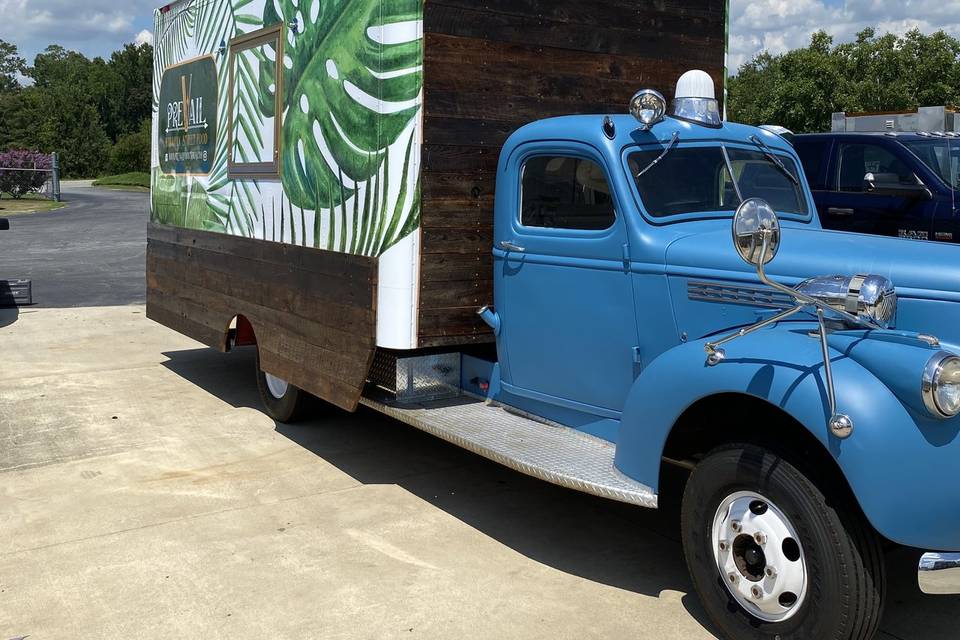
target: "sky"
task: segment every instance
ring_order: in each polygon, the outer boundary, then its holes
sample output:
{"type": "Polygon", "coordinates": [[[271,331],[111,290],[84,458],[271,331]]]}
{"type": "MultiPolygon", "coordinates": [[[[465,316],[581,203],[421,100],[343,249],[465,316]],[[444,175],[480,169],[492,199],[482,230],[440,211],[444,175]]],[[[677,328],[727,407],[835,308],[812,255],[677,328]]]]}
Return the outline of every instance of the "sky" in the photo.
{"type": "MultiPolygon", "coordinates": [[[[810,35],[818,29],[823,29],[835,37],[835,42],[848,41],[865,26],[876,26],[881,33],[888,31],[901,34],[916,26],[926,33],[941,29],[960,38],[960,0],[731,0],[730,49],[730,73],[761,50],[777,53],[808,44],[810,35]]],[[[16,44],[29,62],[50,43],[57,43],[90,56],[106,56],[126,43],[152,41],[152,10],[166,0],[0,0],[0,39],[16,44]]]]}

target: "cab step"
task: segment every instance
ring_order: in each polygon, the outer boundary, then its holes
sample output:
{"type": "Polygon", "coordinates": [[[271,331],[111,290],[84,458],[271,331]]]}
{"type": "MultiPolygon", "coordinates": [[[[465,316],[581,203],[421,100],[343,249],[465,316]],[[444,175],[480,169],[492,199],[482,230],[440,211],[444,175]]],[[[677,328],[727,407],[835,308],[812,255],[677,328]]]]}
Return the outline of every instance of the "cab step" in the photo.
{"type": "Polygon", "coordinates": [[[614,467],[615,446],[609,442],[571,428],[545,423],[519,415],[500,406],[462,396],[457,398],[417,404],[399,404],[384,398],[362,397],[361,403],[373,409],[472,452],[525,474],[565,487],[606,498],[650,508],[657,508],[657,495],[651,488],[627,477],[614,467]]]}

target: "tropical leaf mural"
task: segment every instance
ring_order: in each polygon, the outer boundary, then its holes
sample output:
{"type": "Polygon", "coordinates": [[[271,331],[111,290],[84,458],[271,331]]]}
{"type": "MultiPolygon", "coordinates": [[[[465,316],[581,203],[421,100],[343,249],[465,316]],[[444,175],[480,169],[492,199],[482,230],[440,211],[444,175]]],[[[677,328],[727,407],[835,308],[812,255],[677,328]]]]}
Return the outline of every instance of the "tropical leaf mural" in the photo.
{"type": "MultiPolygon", "coordinates": [[[[297,20],[301,32],[287,39],[284,50],[283,105],[285,109],[282,138],[284,187],[293,204],[312,209],[339,204],[343,194],[339,188],[325,191],[322,187],[336,181],[351,195],[357,183],[372,177],[385,158],[386,148],[393,144],[418,112],[421,104],[422,58],[420,26],[420,0],[300,0],[282,0],[266,3],[264,23],[297,20]],[[279,4],[282,14],[275,13],[279,4]]],[[[261,85],[276,85],[272,63],[262,63],[261,85]]],[[[263,103],[270,103],[272,96],[263,96],[263,103]]]]}
{"type": "Polygon", "coordinates": [[[216,150],[209,176],[169,176],[155,170],[154,220],[179,220],[186,226],[360,254],[378,255],[419,227],[420,119],[422,100],[422,0],[186,0],[166,14],[157,13],[157,83],[164,69],[191,57],[213,55],[218,68],[219,93],[216,150]],[[234,64],[238,124],[250,133],[262,130],[276,117],[281,117],[280,182],[231,178],[228,171],[229,65],[234,64]],[[222,50],[236,36],[280,23],[284,25],[279,79],[276,47],[264,47],[251,62],[250,56],[232,56],[222,50]],[[170,216],[171,206],[191,207],[178,217],[170,216]],[[275,93],[280,88],[281,114],[274,113],[275,93]],[[180,189],[185,196],[176,201],[168,191],[180,189]],[[205,204],[209,215],[198,215],[205,204]]]}

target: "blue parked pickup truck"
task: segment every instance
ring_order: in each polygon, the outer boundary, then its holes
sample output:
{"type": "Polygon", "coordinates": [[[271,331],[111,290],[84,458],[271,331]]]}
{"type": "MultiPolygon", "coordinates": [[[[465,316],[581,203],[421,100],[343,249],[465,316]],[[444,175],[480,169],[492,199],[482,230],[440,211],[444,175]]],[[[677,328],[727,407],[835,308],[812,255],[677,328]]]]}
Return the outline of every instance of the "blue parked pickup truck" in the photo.
{"type": "Polygon", "coordinates": [[[792,140],[809,181],[821,223],[825,228],[914,239],[960,242],[960,138],[952,133],[837,133],[796,135],[792,140]]]}

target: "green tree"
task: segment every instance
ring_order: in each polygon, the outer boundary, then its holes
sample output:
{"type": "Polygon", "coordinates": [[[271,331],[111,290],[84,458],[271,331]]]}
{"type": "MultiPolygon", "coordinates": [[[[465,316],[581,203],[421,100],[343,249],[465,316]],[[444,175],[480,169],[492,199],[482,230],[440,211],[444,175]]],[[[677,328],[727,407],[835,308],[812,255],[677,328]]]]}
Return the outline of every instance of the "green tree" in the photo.
{"type": "Polygon", "coordinates": [[[20,57],[18,49],[16,45],[0,40],[0,94],[5,94],[15,91],[20,88],[19,79],[26,71],[26,62],[24,58],[20,57]]]}
{"type": "Polygon", "coordinates": [[[132,172],[141,172],[148,173],[150,169],[151,139],[151,119],[144,119],[136,132],[121,135],[111,150],[111,158],[109,171],[113,174],[120,174],[132,172]]]}
{"type": "Polygon", "coordinates": [[[116,140],[120,135],[138,132],[143,121],[152,117],[152,103],[153,47],[145,44],[141,45],[126,44],[124,48],[113,53],[107,65],[116,79],[116,98],[118,106],[112,120],[108,125],[108,133],[116,140]]]}
{"type": "Polygon", "coordinates": [[[0,144],[4,148],[36,149],[45,152],[59,152],[64,177],[88,177],[100,174],[109,163],[110,140],[105,133],[96,98],[91,91],[91,79],[97,63],[76,52],[53,45],[37,56],[33,66],[27,70],[27,75],[34,83],[14,93],[2,96],[0,127],[0,144]]]}
{"type": "Polygon", "coordinates": [[[834,46],[832,38],[822,31],[813,34],[810,45],[778,55],[762,52],[742,66],[728,84],[728,111],[731,119],[752,124],[779,124],[798,132],[830,130],[831,113],[841,111],[880,111],[913,109],[919,106],[950,105],[960,104],[960,41],[940,31],[928,36],[914,30],[901,37],[890,34],[877,36],[875,30],[868,28],[858,33],[855,41],[834,46]]]}

